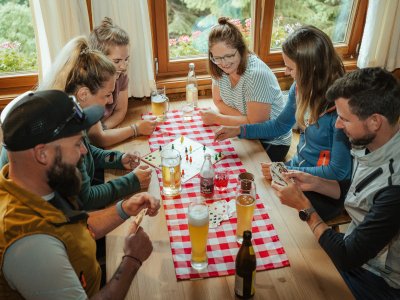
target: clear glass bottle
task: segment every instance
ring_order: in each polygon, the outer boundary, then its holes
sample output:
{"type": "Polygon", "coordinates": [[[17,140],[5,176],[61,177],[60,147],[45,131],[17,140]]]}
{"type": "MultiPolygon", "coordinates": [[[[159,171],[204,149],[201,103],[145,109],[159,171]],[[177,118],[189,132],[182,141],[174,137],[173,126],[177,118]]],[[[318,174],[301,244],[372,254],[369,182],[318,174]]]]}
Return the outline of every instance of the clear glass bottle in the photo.
{"type": "Polygon", "coordinates": [[[243,242],[240,248],[236,257],[235,268],[235,293],[239,298],[243,298],[245,299],[253,297],[255,293],[255,287],[256,265],[256,257],[251,241],[252,236],[251,231],[246,230],[243,234],[243,242]]]}
{"type": "Polygon", "coordinates": [[[204,161],[200,171],[200,191],[201,195],[205,198],[212,198],[214,194],[214,167],[211,160],[211,155],[209,154],[205,154],[204,157],[204,161]]]}
{"type": "Polygon", "coordinates": [[[198,105],[198,90],[197,79],[195,73],[195,64],[193,63],[189,63],[189,70],[187,78],[186,91],[186,99],[187,103],[192,105],[195,109],[198,105]]]}

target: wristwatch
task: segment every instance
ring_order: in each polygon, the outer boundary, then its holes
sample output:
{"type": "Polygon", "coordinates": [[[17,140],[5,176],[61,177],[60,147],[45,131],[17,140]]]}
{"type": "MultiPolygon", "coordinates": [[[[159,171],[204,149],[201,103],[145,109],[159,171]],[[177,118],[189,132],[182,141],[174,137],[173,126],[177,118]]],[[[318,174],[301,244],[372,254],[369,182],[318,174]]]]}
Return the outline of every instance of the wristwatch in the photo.
{"type": "Polygon", "coordinates": [[[310,218],[311,214],[315,212],[315,209],[312,207],[308,208],[307,208],[299,211],[299,218],[303,221],[308,221],[310,218]]]}

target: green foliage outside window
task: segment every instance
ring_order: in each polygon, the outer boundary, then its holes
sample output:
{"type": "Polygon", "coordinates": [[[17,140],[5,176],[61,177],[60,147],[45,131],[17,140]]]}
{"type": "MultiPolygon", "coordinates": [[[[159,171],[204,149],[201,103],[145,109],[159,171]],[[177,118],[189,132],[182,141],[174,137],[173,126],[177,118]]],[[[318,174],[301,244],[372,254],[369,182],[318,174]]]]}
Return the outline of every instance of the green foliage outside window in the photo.
{"type": "MultiPolygon", "coordinates": [[[[203,55],[208,52],[207,40],[210,28],[217,23],[218,16],[229,16],[241,31],[247,41],[251,41],[251,0],[167,0],[168,8],[169,59],[203,55]]],[[[276,0],[271,44],[271,49],[280,49],[282,43],[292,31],[304,24],[311,24],[326,32],[332,38],[333,42],[344,42],[348,21],[352,6],[354,0],[276,0]]]]}
{"type": "Polygon", "coordinates": [[[34,29],[32,23],[31,13],[27,0],[10,1],[0,0],[0,73],[12,73],[24,71],[32,71],[37,70],[37,55],[35,42],[34,29]]]}

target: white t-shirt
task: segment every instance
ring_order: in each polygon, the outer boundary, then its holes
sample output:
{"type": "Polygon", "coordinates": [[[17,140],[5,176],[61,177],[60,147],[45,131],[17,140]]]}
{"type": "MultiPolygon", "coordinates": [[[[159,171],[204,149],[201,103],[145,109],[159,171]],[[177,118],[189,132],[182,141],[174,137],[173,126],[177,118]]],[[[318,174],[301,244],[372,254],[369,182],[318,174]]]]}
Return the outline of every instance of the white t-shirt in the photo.
{"type": "MultiPolygon", "coordinates": [[[[276,77],[267,65],[255,55],[250,55],[248,61],[246,70],[241,76],[237,84],[233,88],[227,74],[223,73],[221,78],[217,80],[213,78],[213,85],[218,86],[220,91],[220,95],[224,103],[233,108],[237,109],[243,115],[247,115],[247,103],[252,102],[267,103],[271,104],[271,110],[270,119],[274,119],[278,116],[285,106],[285,102],[278,82],[276,77]]],[[[290,145],[291,141],[291,132],[290,132],[271,141],[260,141],[278,145],[290,145]]]]}

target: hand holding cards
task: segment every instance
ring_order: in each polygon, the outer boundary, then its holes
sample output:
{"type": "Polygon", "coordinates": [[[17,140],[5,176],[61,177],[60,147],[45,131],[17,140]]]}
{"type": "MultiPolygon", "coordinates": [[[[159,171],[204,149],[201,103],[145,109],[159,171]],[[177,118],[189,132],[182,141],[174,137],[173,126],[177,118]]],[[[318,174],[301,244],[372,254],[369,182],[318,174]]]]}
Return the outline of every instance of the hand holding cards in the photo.
{"type": "Polygon", "coordinates": [[[138,229],[147,211],[147,208],[145,208],[141,210],[137,215],[134,220],[134,224],[135,222],[137,227],[135,232],[135,234],[138,229]]]}
{"type": "MultiPolygon", "coordinates": [[[[282,162],[272,162],[270,167],[270,171],[273,183],[274,182],[282,186],[287,186],[287,184],[282,174],[288,172],[288,170],[284,163],[282,162]]],[[[293,181],[291,178],[290,180],[293,182],[293,181]]]]}

